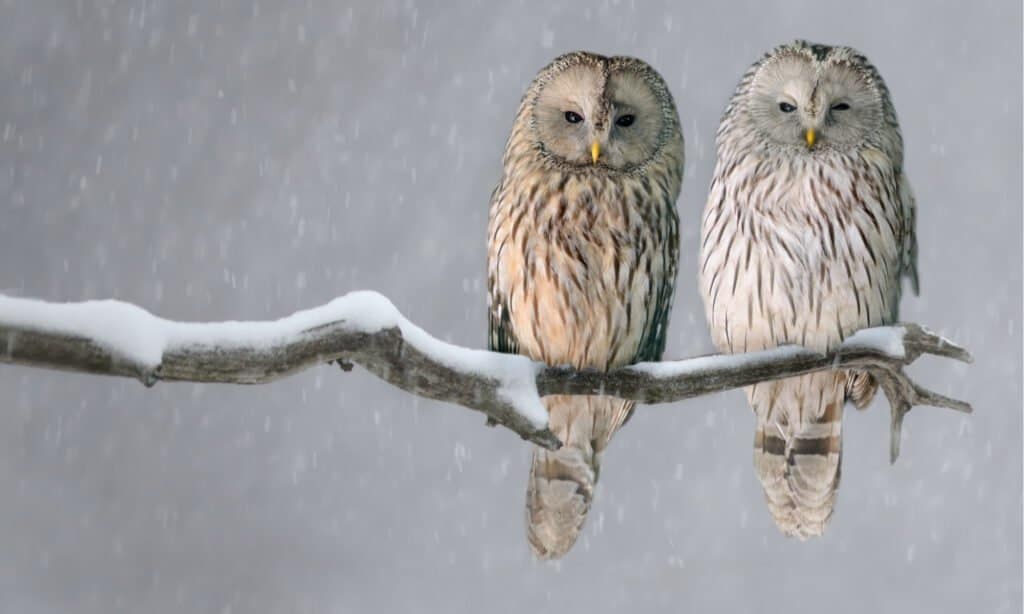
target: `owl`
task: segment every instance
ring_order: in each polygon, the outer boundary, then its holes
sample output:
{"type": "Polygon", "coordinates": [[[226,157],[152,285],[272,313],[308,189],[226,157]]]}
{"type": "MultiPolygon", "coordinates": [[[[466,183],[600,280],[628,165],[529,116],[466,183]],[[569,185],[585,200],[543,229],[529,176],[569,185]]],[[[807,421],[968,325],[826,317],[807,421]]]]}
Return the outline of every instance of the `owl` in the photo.
{"type": "MultiPolygon", "coordinates": [[[[797,42],[773,49],[745,73],[727,107],[717,134],[717,163],[703,216],[699,268],[699,284],[714,344],[723,352],[745,352],[796,343],[824,353],[858,329],[896,322],[903,276],[917,293],[915,203],[903,166],[903,143],[890,93],[876,68],[854,48],[797,42]]],[[[821,534],[833,511],[840,476],[843,408],[848,401],[861,410],[870,403],[878,386],[866,372],[834,370],[750,386],[745,392],[755,413],[754,464],[774,520],[783,533],[803,539],[821,534]]]]}
{"type": "MultiPolygon", "coordinates": [[[[675,208],[683,173],[684,143],[675,103],[662,77],[642,60],[576,51],[556,58],[536,76],[521,101],[504,153],[502,176],[491,197],[488,233],[489,348],[496,351],[522,354],[549,364],[606,370],[639,361],[658,361],[664,349],[678,261],[678,220],[675,208]]],[[[534,449],[527,491],[527,536],[534,554],[541,559],[562,557],[573,545],[589,510],[599,472],[601,454],[633,409],[634,403],[604,396],[559,396],[544,397],[551,429],[565,445],[558,451],[534,449]]]]}

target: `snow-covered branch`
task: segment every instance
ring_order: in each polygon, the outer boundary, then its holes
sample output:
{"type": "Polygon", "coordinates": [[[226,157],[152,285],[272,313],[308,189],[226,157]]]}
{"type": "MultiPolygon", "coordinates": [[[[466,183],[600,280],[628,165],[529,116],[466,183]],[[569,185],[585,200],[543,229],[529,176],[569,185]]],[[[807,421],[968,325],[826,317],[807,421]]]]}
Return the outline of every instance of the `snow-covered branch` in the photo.
{"type": "Polygon", "coordinates": [[[562,368],[544,368],[538,378],[539,394],[591,394],[596,392],[649,404],[667,403],[787,377],[839,368],[869,371],[877,378],[889,402],[891,411],[890,460],[894,463],[899,454],[903,417],[915,406],[943,407],[967,413],[972,411],[970,404],[929,390],[918,385],[903,372],[903,368],[927,353],[970,363],[973,359],[967,350],[920,325],[909,323],[861,330],[849,337],[833,352],[822,354],[797,346],[789,346],[742,354],[705,356],[675,361],[637,364],[604,374],[596,371],[578,371],[562,368]]]}
{"type": "Polygon", "coordinates": [[[914,405],[933,405],[970,412],[969,404],[923,389],[908,378],[901,369],[926,353],[970,362],[968,351],[913,323],[860,331],[828,356],[793,346],[739,355],[716,355],[671,362],[641,364],[605,373],[546,366],[523,357],[458,347],[436,339],[403,317],[388,299],[374,292],[352,292],[325,305],[271,322],[182,323],[161,319],[136,306],[118,301],[55,303],[0,296],[0,362],[98,374],[135,377],[150,386],[161,380],[246,384],[267,383],[320,363],[336,361],[347,371],[354,362],[393,385],[420,396],[454,403],[483,412],[491,424],[501,424],[539,445],[555,449],[561,444],[547,427],[547,416],[539,397],[551,394],[605,394],[646,403],[666,403],[770,380],[835,368],[867,369],[878,377],[892,407],[892,457],[897,456],[902,418],[914,405]]]}

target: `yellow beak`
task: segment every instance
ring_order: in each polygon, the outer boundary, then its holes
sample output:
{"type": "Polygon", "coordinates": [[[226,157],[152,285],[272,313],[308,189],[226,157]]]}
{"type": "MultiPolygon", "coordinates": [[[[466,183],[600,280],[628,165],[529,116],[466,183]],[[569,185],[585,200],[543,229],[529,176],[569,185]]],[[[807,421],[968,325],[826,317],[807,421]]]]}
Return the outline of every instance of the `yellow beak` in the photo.
{"type": "Polygon", "coordinates": [[[600,145],[598,141],[594,141],[591,146],[592,161],[596,164],[599,158],[600,154],[600,145]]]}
{"type": "Polygon", "coordinates": [[[808,148],[813,148],[816,141],[816,135],[815,130],[812,128],[806,131],[805,136],[808,148]]]}

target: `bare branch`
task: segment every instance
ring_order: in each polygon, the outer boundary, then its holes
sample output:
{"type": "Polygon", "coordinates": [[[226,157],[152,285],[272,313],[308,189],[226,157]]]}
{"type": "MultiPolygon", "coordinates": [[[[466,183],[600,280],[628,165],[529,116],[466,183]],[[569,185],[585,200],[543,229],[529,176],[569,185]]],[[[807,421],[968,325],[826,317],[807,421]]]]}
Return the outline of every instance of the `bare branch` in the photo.
{"type": "Polygon", "coordinates": [[[502,424],[533,443],[553,449],[561,445],[546,425],[546,414],[539,397],[552,394],[603,394],[650,404],[667,403],[766,381],[837,368],[867,370],[877,377],[892,407],[891,458],[898,456],[902,418],[915,405],[929,405],[970,412],[971,406],[920,387],[905,375],[902,369],[925,353],[970,362],[968,351],[913,323],[859,331],[827,356],[794,346],[736,355],[715,355],[670,362],[640,364],[607,373],[541,365],[523,357],[457,347],[437,340],[404,318],[385,297],[369,291],[345,295],[330,304],[273,322],[191,324],[162,320],[135,306],[114,301],[59,304],[0,296],[0,362],[98,374],[134,377],[151,387],[158,380],[246,384],[267,383],[323,362],[335,361],[347,372],[355,362],[387,382],[419,396],[450,402],[483,412],[491,424],[502,424]]]}

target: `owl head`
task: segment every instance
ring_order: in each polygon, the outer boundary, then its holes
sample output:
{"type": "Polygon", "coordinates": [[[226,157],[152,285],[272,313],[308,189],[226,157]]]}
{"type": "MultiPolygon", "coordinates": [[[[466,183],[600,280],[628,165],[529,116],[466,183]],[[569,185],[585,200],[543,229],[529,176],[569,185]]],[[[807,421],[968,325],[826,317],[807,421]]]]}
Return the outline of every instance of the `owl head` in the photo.
{"type": "Polygon", "coordinates": [[[675,104],[665,82],[657,72],[643,61],[629,57],[607,57],[587,52],[574,52],[558,57],[540,72],[529,89],[520,112],[526,113],[532,142],[546,157],[562,166],[626,170],[638,168],[653,158],[668,144],[682,152],[682,138],[675,104]]]}
{"type": "Polygon", "coordinates": [[[734,100],[742,117],[737,118],[761,140],[769,144],[806,152],[834,150],[846,151],[869,145],[885,150],[901,148],[895,113],[885,84],[875,67],[861,54],[849,47],[820,45],[800,40],[774,49],[752,67],[741,83],[734,100]]]}

